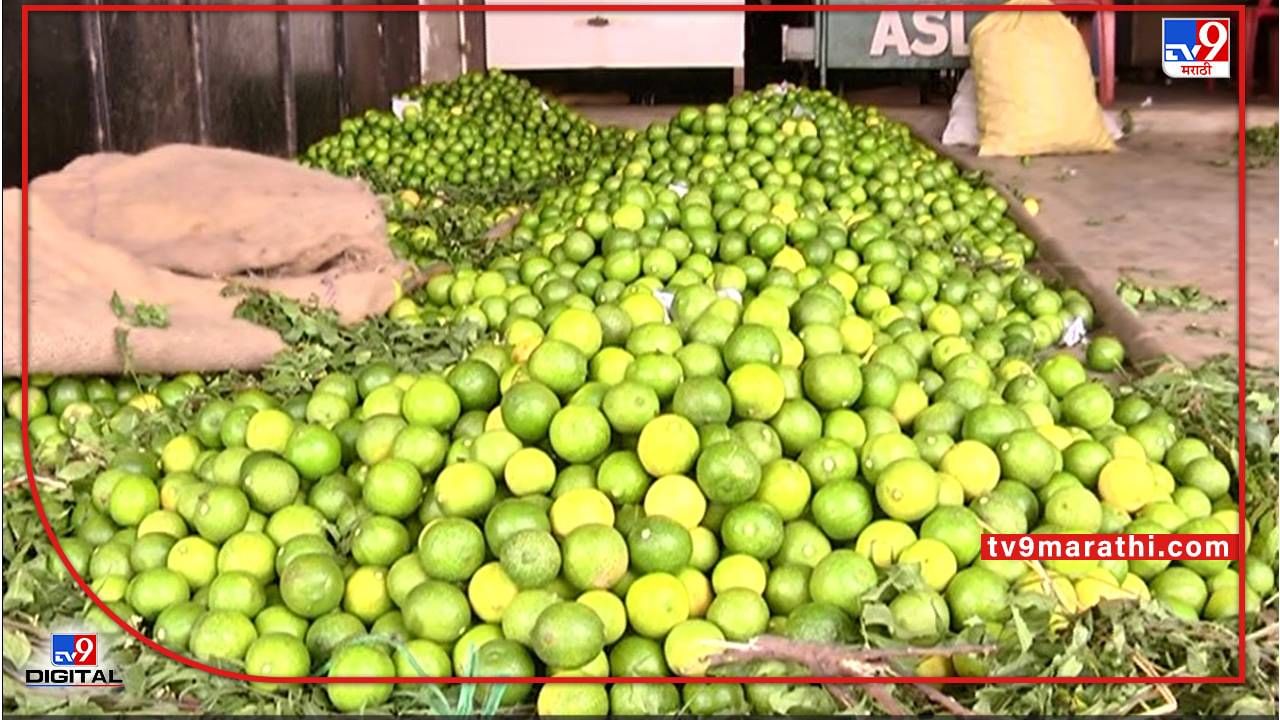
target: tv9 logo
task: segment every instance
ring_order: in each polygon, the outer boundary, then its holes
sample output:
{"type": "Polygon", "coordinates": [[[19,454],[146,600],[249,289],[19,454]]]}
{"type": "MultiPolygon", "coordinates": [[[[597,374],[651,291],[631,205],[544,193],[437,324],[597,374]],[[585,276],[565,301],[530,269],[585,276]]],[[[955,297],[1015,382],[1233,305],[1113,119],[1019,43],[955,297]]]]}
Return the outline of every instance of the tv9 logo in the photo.
{"type": "Polygon", "coordinates": [[[116,666],[104,660],[103,651],[107,648],[100,647],[97,634],[81,632],[52,633],[49,639],[48,653],[33,652],[25,672],[25,683],[28,688],[60,689],[99,688],[123,688],[123,681],[116,666]],[[42,662],[37,659],[41,655],[48,658],[42,662]]]}
{"type": "Polygon", "coordinates": [[[1177,78],[1193,77],[1206,78],[1229,78],[1231,61],[1230,42],[1230,21],[1225,18],[1162,18],[1162,69],[1167,76],[1177,78]]]}
{"type": "Polygon", "coordinates": [[[53,634],[51,640],[51,663],[55,666],[93,666],[97,664],[97,639],[96,634],[53,634]]]}

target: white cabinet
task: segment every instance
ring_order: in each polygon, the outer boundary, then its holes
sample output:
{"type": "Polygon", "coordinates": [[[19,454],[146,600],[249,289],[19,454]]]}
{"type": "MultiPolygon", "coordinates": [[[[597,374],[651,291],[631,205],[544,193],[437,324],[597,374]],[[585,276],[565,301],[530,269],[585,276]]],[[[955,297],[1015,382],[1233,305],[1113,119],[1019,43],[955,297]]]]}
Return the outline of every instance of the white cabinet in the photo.
{"type": "MultiPolygon", "coordinates": [[[[744,12],[731,10],[686,12],[673,11],[599,12],[586,9],[579,11],[492,11],[485,13],[487,66],[515,70],[613,68],[742,68],[744,60],[744,12]]],[[[529,5],[533,0],[489,0],[488,5],[529,5]]],[[[732,4],[735,0],[709,0],[705,5],[732,4]]],[[[560,0],[564,4],[589,4],[584,0],[560,0]]]]}

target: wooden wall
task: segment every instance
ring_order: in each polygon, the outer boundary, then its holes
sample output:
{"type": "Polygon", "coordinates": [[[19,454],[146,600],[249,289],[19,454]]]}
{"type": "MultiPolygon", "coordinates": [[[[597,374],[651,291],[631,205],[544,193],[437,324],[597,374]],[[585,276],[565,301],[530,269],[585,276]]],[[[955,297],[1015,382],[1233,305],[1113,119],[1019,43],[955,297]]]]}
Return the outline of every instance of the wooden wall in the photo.
{"type": "MultiPolygon", "coordinates": [[[[342,118],[371,107],[389,107],[392,93],[420,82],[419,21],[415,13],[369,12],[245,12],[172,12],[165,13],[91,12],[30,13],[29,18],[29,147],[31,176],[55,170],[80,154],[97,151],[137,152],[167,142],[190,142],[234,147],[289,157],[336,130],[342,118]]],[[[4,186],[20,184],[20,14],[17,2],[4,2],[4,186]]]]}

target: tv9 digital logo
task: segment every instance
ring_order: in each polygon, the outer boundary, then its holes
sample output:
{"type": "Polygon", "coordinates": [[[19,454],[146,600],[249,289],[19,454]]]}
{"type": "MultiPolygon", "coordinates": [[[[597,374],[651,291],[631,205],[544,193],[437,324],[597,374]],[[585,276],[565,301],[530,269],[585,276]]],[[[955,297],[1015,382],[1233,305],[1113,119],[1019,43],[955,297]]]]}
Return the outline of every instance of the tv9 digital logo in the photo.
{"type": "Polygon", "coordinates": [[[60,667],[69,666],[93,666],[97,664],[97,636],[93,634],[53,634],[51,640],[51,659],[52,665],[60,667]]]}
{"type": "Polygon", "coordinates": [[[30,688],[63,689],[94,688],[118,688],[124,686],[117,667],[102,660],[97,635],[93,633],[77,632],[54,633],[50,636],[47,660],[42,662],[36,658],[43,653],[34,652],[25,671],[25,685],[30,688]]]}
{"type": "Polygon", "coordinates": [[[1202,78],[1229,78],[1231,61],[1230,42],[1230,21],[1225,18],[1162,18],[1162,69],[1167,76],[1175,78],[1197,77],[1202,78]]]}

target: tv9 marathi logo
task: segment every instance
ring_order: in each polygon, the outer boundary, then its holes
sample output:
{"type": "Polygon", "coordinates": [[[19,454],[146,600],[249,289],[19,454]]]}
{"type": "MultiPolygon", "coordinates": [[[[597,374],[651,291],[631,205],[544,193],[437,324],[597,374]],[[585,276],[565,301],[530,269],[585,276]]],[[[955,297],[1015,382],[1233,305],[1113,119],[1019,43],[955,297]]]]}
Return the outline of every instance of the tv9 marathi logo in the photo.
{"type": "Polygon", "coordinates": [[[123,683],[115,667],[99,664],[99,650],[97,634],[91,633],[55,633],[50,636],[49,659],[47,667],[28,667],[25,671],[25,685],[34,688],[104,688],[121,687],[123,683]]]}
{"type": "Polygon", "coordinates": [[[1202,18],[1162,18],[1162,69],[1167,76],[1175,78],[1230,78],[1230,20],[1223,18],[1208,19],[1202,18]]]}

